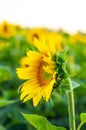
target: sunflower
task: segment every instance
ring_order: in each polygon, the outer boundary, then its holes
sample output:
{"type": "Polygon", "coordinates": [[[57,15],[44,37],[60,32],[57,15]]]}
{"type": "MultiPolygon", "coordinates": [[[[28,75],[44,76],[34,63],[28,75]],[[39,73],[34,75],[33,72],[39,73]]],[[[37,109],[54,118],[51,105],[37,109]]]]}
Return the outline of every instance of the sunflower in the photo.
{"type": "Polygon", "coordinates": [[[16,34],[14,35],[19,36],[25,36],[26,34],[26,29],[24,28],[20,25],[16,24],[17,25],[13,24],[14,30],[15,28],[16,34]]]}
{"type": "Polygon", "coordinates": [[[54,51],[56,47],[57,49],[58,47],[58,51],[61,51],[62,49],[62,38],[61,34],[58,33],[54,31],[51,31],[47,33],[46,36],[46,42],[52,46],[53,47],[55,47],[54,49],[54,51]],[[53,45],[54,42],[54,46],[53,45]]]}
{"type": "Polygon", "coordinates": [[[8,38],[12,36],[14,36],[16,31],[12,25],[7,22],[3,22],[0,26],[0,35],[3,37],[8,38]]]}
{"type": "Polygon", "coordinates": [[[75,34],[70,37],[70,41],[74,44],[77,44],[75,43],[80,42],[82,37],[80,33],[79,32],[75,34]]]}
{"type": "Polygon", "coordinates": [[[28,80],[22,84],[19,88],[19,92],[21,93],[20,97],[20,101],[21,100],[24,102],[28,101],[30,99],[34,100],[33,101],[33,105],[36,106],[37,106],[42,97],[47,101],[48,101],[52,92],[54,83],[55,83],[56,72],[55,71],[55,62],[53,58],[54,54],[57,50],[60,50],[56,47],[55,43],[51,44],[47,44],[45,38],[42,39],[41,44],[39,40],[35,38],[34,41],[34,43],[38,49],[38,51],[33,50],[29,50],[27,53],[27,56],[22,59],[21,62],[21,67],[17,69],[18,78],[28,80]]]}
{"type": "Polygon", "coordinates": [[[26,38],[29,43],[33,45],[34,41],[34,37],[35,37],[39,40],[41,41],[44,34],[45,35],[47,32],[47,30],[43,28],[34,28],[30,29],[27,29],[26,32],[26,38]]]}

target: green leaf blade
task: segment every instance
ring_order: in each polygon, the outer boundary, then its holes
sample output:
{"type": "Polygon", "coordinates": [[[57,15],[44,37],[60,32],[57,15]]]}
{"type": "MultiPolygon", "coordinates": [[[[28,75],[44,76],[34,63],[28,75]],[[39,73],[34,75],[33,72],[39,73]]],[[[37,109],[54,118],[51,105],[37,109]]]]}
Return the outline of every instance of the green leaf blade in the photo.
{"type": "Polygon", "coordinates": [[[16,103],[18,100],[11,100],[1,99],[0,102],[0,107],[4,107],[9,105],[12,104],[16,103]]]}
{"type": "Polygon", "coordinates": [[[81,122],[85,122],[86,124],[86,113],[81,113],[80,116],[81,122]]]}
{"type": "Polygon", "coordinates": [[[0,130],[7,130],[4,126],[0,125],[0,130]]]}
{"type": "Polygon", "coordinates": [[[86,113],[81,113],[80,116],[81,121],[77,129],[78,130],[80,130],[82,126],[86,123],[86,113]]]}
{"type": "Polygon", "coordinates": [[[66,130],[66,129],[62,127],[58,127],[53,125],[44,117],[34,114],[26,114],[22,113],[22,114],[28,122],[38,130],[45,130],[43,129],[48,130],[66,130]]]}
{"type": "Polygon", "coordinates": [[[12,73],[10,67],[3,65],[5,66],[1,65],[0,66],[0,82],[6,81],[12,79],[12,73]]]}

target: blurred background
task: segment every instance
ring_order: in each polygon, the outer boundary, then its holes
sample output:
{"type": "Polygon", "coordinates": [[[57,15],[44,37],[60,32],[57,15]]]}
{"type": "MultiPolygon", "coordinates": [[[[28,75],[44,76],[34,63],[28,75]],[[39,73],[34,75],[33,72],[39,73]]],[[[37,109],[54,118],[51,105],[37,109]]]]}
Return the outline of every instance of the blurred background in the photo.
{"type": "MultiPolygon", "coordinates": [[[[22,116],[20,112],[31,113],[38,114],[46,117],[49,121],[55,125],[64,126],[69,130],[68,123],[68,114],[66,98],[66,94],[62,93],[61,94],[57,88],[52,94],[51,99],[48,103],[42,102],[35,108],[32,106],[32,100],[22,104],[19,100],[18,88],[23,81],[19,79],[16,74],[16,68],[20,66],[20,61],[22,57],[26,55],[26,51],[34,47],[33,41],[34,37],[41,39],[44,34],[48,43],[51,40],[59,45],[60,50],[68,46],[69,48],[68,52],[66,57],[68,62],[68,70],[71,74],[71,78],[76,82],[80,84],[80,87],[74,90],[75,98],[76,123],[77,126],[81,120],[79,116],[81,112],[86,112],[86,14],[85,16],[86,8],[85,0],[57,0],[30,0],[32,1],[26,0],[0,0],[0,130],[35,130],[22,116]]],[[[86,130],[86,125],[82,126],[82,130],[86,130]]]]}

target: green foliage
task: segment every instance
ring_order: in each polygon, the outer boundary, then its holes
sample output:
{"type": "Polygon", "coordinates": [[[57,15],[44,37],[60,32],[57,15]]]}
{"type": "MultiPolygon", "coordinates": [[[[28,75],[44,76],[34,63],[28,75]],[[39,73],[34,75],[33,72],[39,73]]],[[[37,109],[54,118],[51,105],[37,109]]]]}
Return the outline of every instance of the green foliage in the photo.
{"type": "Polygon", "coordinates": [[[86,113],[81,113],[80,116],[81,121],[77,129],[77,130],[81,130],[80,129],[84,124],[86,124],[86,113]]]}
{"type": "Polygon", "coordinates": [[[86,113],[81,113],[80,116],[81,122],[82,122],[86,123],[86,113]]]}
{"type": "Polygon", "coordinates": [[[53,58],[55,62],[55,67],[56,65],[55,69],[56,73],[56,83],[54,84],[54,88],[57,87],[61,86],[63,81],[64,80],[68,78],[69,76],[68,72],[67,74],[66,66],[66,62],[65,55],[67,51],[67,48],[63,49],[60,53],[56,52],[53,58]]]}
{"type": "Polygon", "coordinates": [[[49,121],[48,123],[48,120],[44,117],[38,115],[32,114],[26,114],[22,113],[22,114],[28,122],[32,125],[38,130],[45,130],[43,129],[48,130],[67,130],[65,128],[52,125],[49,121]]]}
{"type": "Polygon", "coordinates": [[[12,78],[12,72],[9,66],[3,65],[5,66],[1,65],[0,66],[0,82],[7,81],[7,80],[11,80],[12,78]]]}
{"type": "Polygon", "coordinates": [[[72,89],[72,90],[76,88],[77,87],[79,87],[79,85],[80,84],[76,83],[70,79],[70,75],[67,70],[67,66],[66,57],[65,59],[68,48],[63,49],[60,53],[56,52],[54,56],[54,59],[56,66],[55,70],[56,68],[56,84],[55,82],[54,87],[60,87],[61,90],[71,91],[69,86],[71,85],[72,89]]]}
{"type": "Polygon", "coordinates": [[[7,130],[4,126],[0,125],[0,130],[7,130]]]}
{"type": "Polygon", "coordinates": [[[16,103],[18,100],[10,100],[0,99],[0,107],[4,107],[9,105],[12,104],[16,103]]]}

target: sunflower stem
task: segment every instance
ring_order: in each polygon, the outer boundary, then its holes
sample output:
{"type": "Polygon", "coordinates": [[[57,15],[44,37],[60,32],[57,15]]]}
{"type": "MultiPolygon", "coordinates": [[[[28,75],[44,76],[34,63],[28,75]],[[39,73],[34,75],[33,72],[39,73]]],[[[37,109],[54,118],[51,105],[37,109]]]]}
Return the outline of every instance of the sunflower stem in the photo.
{"type": "Polygon", "coordinates": [[[75,123],[75,115],[74,102],[74,98],[73,89],[72,85],[71,80],[72,79],[68,78],[70,90],[68,93],[68,106],[69,118],[69,122],[70,130],[76,130],[75,123]]]}

